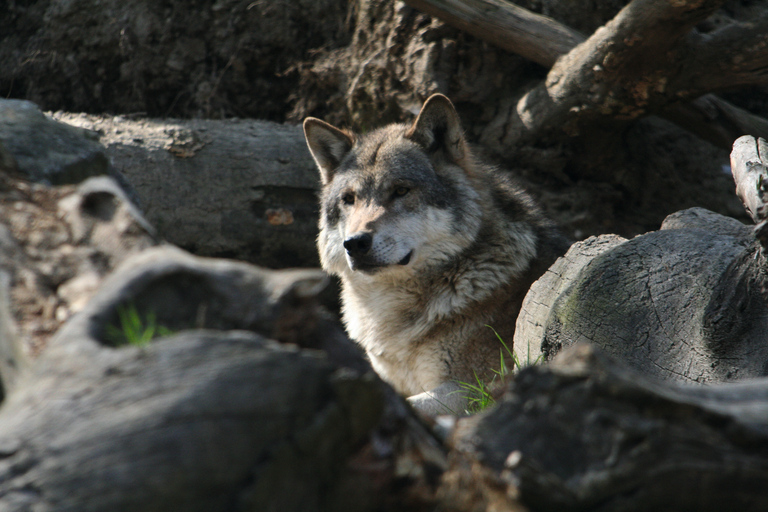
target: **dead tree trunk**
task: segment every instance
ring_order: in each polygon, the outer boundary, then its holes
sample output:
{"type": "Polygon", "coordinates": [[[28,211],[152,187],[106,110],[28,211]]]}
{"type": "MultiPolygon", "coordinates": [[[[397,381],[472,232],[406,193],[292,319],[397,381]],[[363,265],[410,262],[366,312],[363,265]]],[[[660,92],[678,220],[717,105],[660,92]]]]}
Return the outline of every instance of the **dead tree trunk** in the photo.
{"type": "Polygon", "coordinates": [[[327,280],[319,270],[267,271],[243,263],[197,258],[172,247],[150,249],[129,260],[107,279],[97,295],[59,331],[40,358],[15,379],[0,409],[0,509],[19,511],[75,510],[82,511],[125,511],[380,510],[400,510],[410,499],[428,500],[432,489],[426,474],[439,474],[445,463],[442,449],[392,390],[378,380],[344,333],[317,308],[316,296],[327,280]],[[138,324],[176,331],[143,347],[120,344],[128,331],[120,313],[134,308],[138,324]],[[377,447],[369,445],[375,429],[377,447]],[[391,491],[396,482],[401,488],[396,496],[391,491]]]}
{"type": "Polygon", "coordinates": [[[134,189],[143,212],[164,240],[201,255],[235,258],[274,268],[319,266],[315,244],[317,230],[319,177],[305,143],[301,127],[260,121],[168,120],[131,120],[121,117],[57,114],[58,120],[95,130],[98,134],[112,165],[134,189]]]}
{"type": "Polygon", "coordinates": [[[729,510],[760,511],[768,508],[768,497],[764,491],[768,482],[768,380],[762,379],[748,383],[713,386],[684,386],[658,382],[624,367],[590,345],[577,345],[558,356],[550,365],[532,367],[517,375],[497,409],[486,415],[461,420],[453,443],[470,460],[478,461],[491,472],[475,472],[472,484],[486,490],[486,495],[497,496],[496,510],[513,510],[510,497],[516,497],[525,505],[536,511],[645,511],[650,510],[711,511],[729,510]]]}
{"type": "Polygon", "coordinates": [[[733,173],[738,194],[753,219],[762,222],[754,230],[734,220],[700,209],[692,209],[670,215],[659,230],[630,240],[604,236],[576,244],[529,291],[518,319],[514,342],[515,350],[521,361],[552,358],[560,349],[580,341],[591,341],[644,373],[670,379],[699,382],[726,381],[768,375],[768,321],[764,312],[768,306],[766,256],[761,239],[765,224],[764,181],[768,176],[764,162],[765,140],[745,136],[735,141],[732,156],[733,173]]]}

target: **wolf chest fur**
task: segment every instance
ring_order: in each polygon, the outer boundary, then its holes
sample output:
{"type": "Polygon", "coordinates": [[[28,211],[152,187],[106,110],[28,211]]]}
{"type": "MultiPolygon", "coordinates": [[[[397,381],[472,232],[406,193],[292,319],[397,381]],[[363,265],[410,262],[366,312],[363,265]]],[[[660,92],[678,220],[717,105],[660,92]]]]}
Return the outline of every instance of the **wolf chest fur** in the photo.
{"type": "Polygon", "coordinates": [[[510,344],[521,302],[530,285],[568,245],[527,194],[502,173],[475,160],[465,140],[456,111],[447,97],[435,94],[426,101],[414,124],[392,124],[363,135],[352,134],[310,117],[303,124],[308,145],[320,171],[322,186],[318,249],[323,269],[340,277],[342,285],[342,317],[349,335],[364,348],[376,372],[403,394],[412,395],[432,389],[448,381],[474,382],[475,375],[488,377],[500,364],[500,344],[491,326],[510,344]]]}

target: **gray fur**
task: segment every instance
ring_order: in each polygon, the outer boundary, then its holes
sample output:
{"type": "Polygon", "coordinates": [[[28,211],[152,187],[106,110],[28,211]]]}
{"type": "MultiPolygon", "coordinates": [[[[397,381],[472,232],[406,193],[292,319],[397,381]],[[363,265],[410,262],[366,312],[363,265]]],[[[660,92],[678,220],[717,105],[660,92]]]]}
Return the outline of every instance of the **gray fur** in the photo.
{"type": "Polygon", "coordinates": [[[446,96],[434,95],[428,99],[413,125],[392,124],[362,136],[352,135],[311,117],[304,121],[307,144],[320,169],[323,185],[318,246],[323,269],[342,278],[342,318],[351,337],[364,347],[376,372],[403,394],[415,395],[454,381],[475,382],[475,373],[488,380],[500,366],[500,344],[490,325],[510,344],[521,302],[530,285],[569,246],[565,240],[540,211],[528,195],[503,174],[475,160],[463,136],[456,111],[446,96]]]}

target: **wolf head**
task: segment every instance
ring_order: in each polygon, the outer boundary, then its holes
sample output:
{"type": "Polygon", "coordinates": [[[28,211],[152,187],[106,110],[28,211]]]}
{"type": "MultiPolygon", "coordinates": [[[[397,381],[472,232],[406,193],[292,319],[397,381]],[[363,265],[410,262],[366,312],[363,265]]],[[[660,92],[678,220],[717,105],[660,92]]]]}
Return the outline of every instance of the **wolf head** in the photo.
{"type": "Polygon", "coordinates": [[[480,225],[481,210],[479,193],[472,184],[473,163],[455,109],[446,96],[436,94],[427,99],[413,125],[392,124],[363,135],[356,135],[336,128],[318,119],[308,117],[304,122],[305,135],[311,153],[319,169],[322,185],[320,229],[318,247],[323,268],[332,273],[346,275],[351,272],[369,275],[407,275],[436,262],[449,260],[468,246],[474,240],[480,225]]]}

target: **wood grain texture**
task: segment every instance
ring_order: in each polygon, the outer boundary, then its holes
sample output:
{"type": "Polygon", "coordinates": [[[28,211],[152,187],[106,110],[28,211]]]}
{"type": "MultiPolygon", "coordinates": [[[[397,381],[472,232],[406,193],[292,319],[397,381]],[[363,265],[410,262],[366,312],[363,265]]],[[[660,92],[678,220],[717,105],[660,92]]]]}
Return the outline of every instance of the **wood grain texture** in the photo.
{"type": "Polygon", "coordinates": [[[768,324],[764,312],[766,305],[760,248],[750,228],[734,220],[700,209],[690,209],[666,220],[662,230],[624,241],[615,237],[605,236],[574,244],[567,254],[552,266],[547,274],[533,285],[525,299],[514,340],[514,349],[520,361],[550,360],[563,348],[584,341],[594,343],[638,371],[664,379],[701,383],[730,381],[766,375],[768,371],[768,324]]]}

